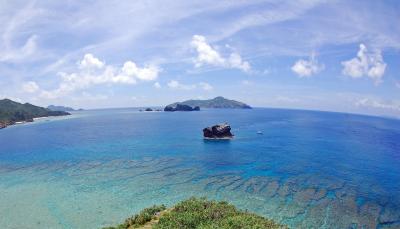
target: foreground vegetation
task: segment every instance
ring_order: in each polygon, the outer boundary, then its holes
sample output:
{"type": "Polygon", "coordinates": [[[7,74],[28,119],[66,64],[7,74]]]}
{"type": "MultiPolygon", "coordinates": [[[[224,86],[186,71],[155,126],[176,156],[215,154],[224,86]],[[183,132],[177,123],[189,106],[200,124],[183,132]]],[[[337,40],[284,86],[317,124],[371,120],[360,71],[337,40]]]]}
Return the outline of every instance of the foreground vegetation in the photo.
{"type": "Polygon", "coordinates": [[[214,228],[231,229],[267,229],[288,228],[273,221],[249,212],[239,210],[234,206],[223,201],[219,202],[215,201],[209,201],[204,198],[191,198],[181,202],[170,209],[166,209],[164,205],[147,208],[143,210],[138,214],[125,220],[125,222],[115,227],[108,227],[103,229],[120,229],[143,228],[166,229],[178,228],[187,229],[210,229],[214,228]]]}

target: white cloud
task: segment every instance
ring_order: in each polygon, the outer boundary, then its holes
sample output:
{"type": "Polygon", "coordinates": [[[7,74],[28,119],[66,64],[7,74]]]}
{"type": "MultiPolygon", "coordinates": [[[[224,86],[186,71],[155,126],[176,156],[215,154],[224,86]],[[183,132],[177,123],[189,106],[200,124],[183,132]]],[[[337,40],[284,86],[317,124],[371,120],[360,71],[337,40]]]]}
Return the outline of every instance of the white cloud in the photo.
{"type": "Polygon", "coordinates": [[[92,55],[94,54],[87,53],[89,54],[85,54],[83,59],[80,61],[79,66],[80,68],[84,69],[99,68],[99,69],[103,67],[104,66],[104,62],[101,61],[97,58],[92,55]]]}
{"type": "Polygon", "coordinates": [[[301,59],[295,62],[295,63],[291,68],[292,71],[296,73],[299,77],[310,77],[313,75],[318,73],[324,69],[324,65],[323,64],[319,64],[316,58],[314,53],[313,53],[308,60],[301,59]]]}
{"type": "Polygon", "coordinates": [[[198,84],[200,88],[201,87],[203,90],[210,91],[208,90],[213,90],[213,87],[209,84],[205,82],[201,82],[198,84]]]}
{"type": "Polygon", "coordinates": [[[167,83],[167,86],[171,88],[178,88],[180,84],[179,82],[175,80],[171,80],[171,81],[167,83]]]}
{"type": "Polygon", "coordinates": [[[0,62],[9,62],[13,63],[25,61],[26,62],[35,61],[39,59],[37,55],[32,59],[33,55],[38,53],[38,47],[37,43],[39,31],[31,31],[32,27],[27,26],[39,16],[43,13],[43,10],[35,7],[35,1],[27,2],[22,6],[17,3],[7,2],[2,2],[0,8],[0,62]]]}
{"type": "Polygon", "coordinates": [[[196,85],[193,84],[189,85],[183,84],[175,80],[170,80],[172,81],[168,82],[167,86],[170,88],[175,89],[187,90],[191,90],[196,88],[196,85]]]}
{"type": "MultiPolygon", "coordinates": [[[[287,1],[279,1],[279,4],[273,3],[272,5],[270,1],[261,1],[268,6],[261,7],[249,13],[241,15],[238,15],[230,20],[222,27],[218,27],[218,32],[219,39],[221,39],[229,37],[240,31],[254,27],[273,24],[278,23],[284,21],[293,20],[298,18],[304,14],[305,12],[322,3],[324,1],[287,1]]],[[[276,34],[269,34],[268,37],[272,37],[276,34]]],[[[285,40],[285,37],[280,38],[285,40]]]]}
{"type": "Polygon", "coordinates": [[[128,62],[125,62],[123,67],[122,70],[123,73],[128,76],[134,76],[141,80],[148,81],[152,81],[156,79],[160,70],[158,67],[152,65],[142,68],[137,67],[137,65],[135,63],[131,61],[126,61],[128,62]]]}
{"type": "Polygon", "coordinates": [[[52,99],[65,95],[73,91],[91,87],[92,85],[107,84],[136,84],[137,80],[146,81],[152,81],[156,79],[160,70],[157,66],[152,66],[140,68],[133,61],[126,61],[121,68],[105,64],[91,54],[86,54],[83,59],[83,60],[78,63],[79,71],[72,73],[59,72],[62,80],[57,89],[49,91],[43,90],[41,93],[41,97],[52,99]]]}
{"type": "Polygon", "coordinates": [[[115,73],[115,69],[114,71],[111,67],[107,78],[112,79],[110,80],[114,83],[131,84],[136,84],[136,78],[134,77],[135,73],[132,68],[133,68],[132,65],[134,65],[136,69],[136,65],[130,61],[126,62],[125,62],[120,72],[116,75],[114,75],[115,73]]]}
{"type": "Polygon", "coordinates": [[[158,89],[162,87],[161,86],[159,82],[155,82],[153,86],[158,89]]]}
{"type": "Polygon", "coordinates": [[[368,98],[364,98],[357,101],[356,101],[355,105],[361,107],[366,107],[379,109],[395,111],[399,112],[400,110],[400,102],[390,101],[385,101],[374,99],[368,98]]]}
{"type": "Polygon", "coordinates": [[[243,61],[241,57],[238,53],[232,53],[229,58],[228,61],[230,67],[233,68],[237,68],[245,72],[248,72],[250,69],[251,68],[249,63],[247,61],[243,61]]]}
{"type": "Polygon", "coordinates": [[[198,55],[195,61],[195,66],[200,68],[203,64],[207,64],[221,66],[225,64],[225,59],[221,57],[221,55],[207,43],[205,37],[200,35],[194,35],[191,42],[191,46],[195,48],[198,54],[198,55]]]}
{"type": "Polygon", "coordinates": [[[29,37],[25,44],[22,47],[18,48],[9,48],[2,51],[0,51],[0,62],[15,62],[23,60],[31,56],[36,52],[37,48],[37,36],[35,35],[31,35],[33,36],[29,37]]]}
{"type": "Polygon", "coordinates": [[[192,90],[198,88],[200,88],[207,91],[212,90],[213,88],[211,85],[205,82],[201,82],[197,84],[183,84],[175,80],[172,80],[168,82],[167,86],[172,89],[187,90],[192,90]]]}
{"type": "Polygon", "coordinates": [[[37,82],[30,81],[25,83],[22,86],[22,90],[25,92],[30,93],[34,93],[38,91],[39,90],[39,86],[35,83],[37,82]]]}
{"type": "Polygon", "coordinates": [[[204,65],[208,65],[227,68],[235,68],[247,72],[251,69],[250,65],[247,61],[243,61],[241,56],[235,52],[231,53],[228,58],[224,58],[218,51],[208,44],[205,37],[200,35],[194,35],[192,38],[191,45],[197,52],[197,56],[194,62],[196,67],[200,67],[204,65]]]}
{"type": "Polygon", "coordinates": [[[358,53],[356,57],[350,60],[341,62],[344,67],[342,73],[353,78],[360,78],[366,76],[372,79],[377,84],[381,82],[387,65],[384,61],[380,51],[378,49],[373,53],[369,52],[364,44],[360,44],[358,53]]]}

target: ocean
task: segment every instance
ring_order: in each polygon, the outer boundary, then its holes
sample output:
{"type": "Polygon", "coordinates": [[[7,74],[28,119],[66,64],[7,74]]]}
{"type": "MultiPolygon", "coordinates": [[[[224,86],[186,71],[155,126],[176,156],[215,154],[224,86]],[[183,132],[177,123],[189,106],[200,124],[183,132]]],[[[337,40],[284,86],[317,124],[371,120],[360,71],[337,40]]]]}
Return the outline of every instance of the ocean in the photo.
{"type": "Polygon", "coordinates": [[[99,228],[120,223],[126,218],[153,204],[165,204],[169,206],[188,197],[196,196],[229,201],[241,209],[257,213],[294,228],[400,228],[400,120],[341,113],[259,108],[247,110],[207,109],[197,112],[139,112],[136,108],[120,109],[94,110],[75,112],[71,116],[42,119],[33,123],[11,126],[0,131],[0,228],[99,228]],[[229,141],[203,141],[202,128],[227,121],[231,125],[235,138],[229,141]]]}

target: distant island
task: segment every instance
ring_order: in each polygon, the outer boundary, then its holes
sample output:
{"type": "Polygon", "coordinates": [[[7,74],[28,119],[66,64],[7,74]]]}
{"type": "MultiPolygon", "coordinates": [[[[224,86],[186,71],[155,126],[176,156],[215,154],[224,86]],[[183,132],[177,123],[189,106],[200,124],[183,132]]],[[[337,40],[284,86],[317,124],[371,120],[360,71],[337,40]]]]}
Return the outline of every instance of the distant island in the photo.
{"type": "MultiPolygon", "coordinates": [[[[65,112],[72,111],[77,111],[76,109],[70,107],[64,106],[62,106],[50,105],[46,108],[52,111],[67,111],[65,112]]],[[[84,109],[82,109],[78,109],[78,111],[80,111],[84,109]]]]}
{"type": "Polygon", "coordinates": [[[0,100],[0,129],[20,122],[33,122],[34,117],[35,118],[53,116],[59,116],[70,115],[70,113],[63,111],[53,111],[49,109],[37,106],[27,103],[24,104],[13,101],[9,99],[0,100]]]}
{"type": "Polygon", "coordinates": [[[176,107],[178,104],[192,106],[190,107],[210,108],[215,108],[236,109],[251,109],[252,107],[244,103],[238,101],[227,99],[221,96],[219,96],[212,99],[206,100],[189,100],[181,102],[177,102],[169,105],[166,107],[176,107]]]}

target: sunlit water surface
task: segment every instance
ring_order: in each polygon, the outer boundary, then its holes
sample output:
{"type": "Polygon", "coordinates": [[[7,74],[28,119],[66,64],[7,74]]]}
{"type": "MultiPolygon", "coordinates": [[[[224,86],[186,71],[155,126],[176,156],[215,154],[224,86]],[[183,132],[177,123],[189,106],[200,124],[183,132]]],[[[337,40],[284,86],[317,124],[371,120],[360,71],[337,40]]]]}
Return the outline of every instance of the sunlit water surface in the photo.
{"type": "Polygon", "coordinates": [[[334,113],[270,109],[236,110],[205,110],[198,112],[140,112],[134,109],[114,109],[78,112],[69,117],[41,120],[35,123],[13,126],[0,131],[0,228],[98,228],[119,223],[129,216],[150,205],[163,203],[169,205],[191,196],[205,196],[212,199],[227,200],[242,209],[247,209],[296,228],[400,228],[400,120],[334,113]],[[230,122],[236,137],[230,141],[203,141],[201,128],[224,121],[230,122]]]}

